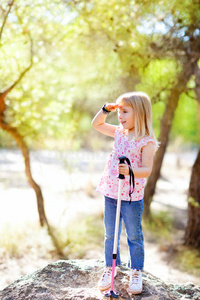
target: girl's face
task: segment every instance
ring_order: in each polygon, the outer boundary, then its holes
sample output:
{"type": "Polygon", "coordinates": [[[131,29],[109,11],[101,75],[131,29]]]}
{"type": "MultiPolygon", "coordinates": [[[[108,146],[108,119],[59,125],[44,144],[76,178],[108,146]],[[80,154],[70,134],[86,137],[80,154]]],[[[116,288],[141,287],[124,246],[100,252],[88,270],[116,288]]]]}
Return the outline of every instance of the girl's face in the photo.
{"type": "Polygon", "coordinates": [[[135,126],[135,113],[133,107],[123,104],[118,106],[118,118],[120,122],[124,129],[130,130],[128,131],[134,130],[135,126]]]}

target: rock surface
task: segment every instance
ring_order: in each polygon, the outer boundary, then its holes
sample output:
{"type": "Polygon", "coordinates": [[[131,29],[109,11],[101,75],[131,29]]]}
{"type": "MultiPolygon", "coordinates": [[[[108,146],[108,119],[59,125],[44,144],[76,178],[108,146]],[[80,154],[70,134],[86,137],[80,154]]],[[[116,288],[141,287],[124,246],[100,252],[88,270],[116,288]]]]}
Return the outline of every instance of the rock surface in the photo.
{"type": "MultiPolygon", "coordinates": [[[[43,300],[90,299],[108,299],[97,288],[97,283],[103,271],[103,262],[96,260],[62,260],[48,265],[44,268],[37,271],[29,275],[24,276],[14,282],[0,292],[0,300],[43,300]]],[[[120,293],[119,299],[137,299],[154,300],[191,299],[195,300],[200,299],[200,288],[191,283],[182,285],[166,284],[159,279],[146,272],[143,272],[143,290],[142,294],[133,296],[128,294],[127,290],[129,278],[129,269],[124,266],[120,267],[120,268],[114,283],[115,290],[120,293]]]]}

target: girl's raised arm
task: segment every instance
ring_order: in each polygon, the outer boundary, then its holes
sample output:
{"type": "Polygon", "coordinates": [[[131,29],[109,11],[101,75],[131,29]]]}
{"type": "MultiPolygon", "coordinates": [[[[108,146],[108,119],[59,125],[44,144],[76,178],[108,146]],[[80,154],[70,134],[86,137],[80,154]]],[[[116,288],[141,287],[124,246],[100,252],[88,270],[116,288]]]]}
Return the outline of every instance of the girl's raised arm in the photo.
{"type": "MultiPolygon", "coordinates": [[[[117,126],[105,123],[105,120],[107,116],[108,115],[103,113],[103,109],[101,109],[95,116],[93,120],[92,121],[92,126],[98,131],[108,136],[114,137],[114,134],[117,126]]],[[[106,104],[106,109],[110,112],[114,112],[118,106],[117,104],[113,103],[110,103],[106,104]]]]}

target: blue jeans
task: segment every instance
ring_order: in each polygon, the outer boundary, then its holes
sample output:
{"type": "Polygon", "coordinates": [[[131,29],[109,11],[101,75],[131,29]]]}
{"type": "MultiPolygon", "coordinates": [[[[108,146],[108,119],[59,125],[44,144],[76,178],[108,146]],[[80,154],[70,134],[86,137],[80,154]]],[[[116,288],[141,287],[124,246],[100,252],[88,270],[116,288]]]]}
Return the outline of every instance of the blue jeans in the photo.
{"type": "MultiPolygon", "coordinates": [[[[144,264],[144,242],[142,228],[143,200],[137,201],[132,201],[130,205],[128,201],[123,201],[122,199],[121,204],[120,218],[119,227],[119,233],[117,250],[117,254],[116,265],[121,265],[120,252],[120,238],[122,227],[122,219],[124,221],[129,249],[129,257],[128,266],[132,269],[143,270],[144,264]]],[[[105,196],[104,216],[105,234],[105,241],[104,246],[106,267],[112,267],[112,257],[114,240],[115,224],[115,220],[117,205],[117,200],[105,196]]]]}

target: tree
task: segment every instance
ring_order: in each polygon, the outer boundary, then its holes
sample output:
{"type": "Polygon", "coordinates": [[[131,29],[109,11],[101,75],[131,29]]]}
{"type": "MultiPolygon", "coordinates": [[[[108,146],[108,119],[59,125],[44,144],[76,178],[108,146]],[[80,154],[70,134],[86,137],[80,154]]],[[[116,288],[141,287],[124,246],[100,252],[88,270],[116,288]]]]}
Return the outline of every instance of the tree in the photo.
{"type": "Polygon", "coordinates": [[[199,149],[197,157],[193,166],[192,171],[189,188],[188,203],[188,221],[185,234],[185,245],[194,247],[196,248],[200,248],[200,179],[199,181],[200,175],[200,149],[199,149]]]}
{"type": "MultiPolygon", "coordinates": [[[[188,220],[185,233],[185,245],[190,246],[197,248],[200,248],[200,147],[198,151],[197,157],[192,168],[192,171],[190,181],[188,197],[188,220]]],[[[200,112],[200,70],[197,64],[196,67],[196,74],[195,79],[196,85],[195,90],[197,98],[198,104],[198,112],[199,114],[200,112]]],[[[199,128],[199,136],[200,134],[200,126],[199,128]]],[[[198,113],[198,118],[200,116],[198,113]]]]}
{"type": "Polygon", "coordinates": [[[157,181],[159,177],[163,159],[167,146],[170,132],[175,111],[180,97],[183,92],[187,92],[187,84],[193,74],[194,76],[197,63],[200,57],[199,49],[200,41],[200,34],[199,29],[200,16],[197,1],[193,1],[193,5],[188,6],[187,0],[180,8],[178,0],[177,3],[169,4],[170,8],[170,12],[167,11],[166,15],[162,16],[162,21],[168,28],[167,33],[158,39],[158,41],[152,44],[153,48],[157,50],[157,57],[172,56],[177,59],[177,60],[181,66],[181,71],[177,78],[175,85],[171,90],[168,97],[164,113],[161,120],[160,135],[158,140],[161,142],[159,149],[156,154],[152,172],[149,178],[145,189],[144,204],[144,217],[149,220],[150,216],[150,206],[155,190],[157,181]],[[170,22],[169,19],[169,12],[170,14],[170,22]]]}
{"type": "Polygon", "coordinates": [[[150,219],[151,215],[150,214],[150,205],[152,200],[153,194],[154,196],[157,181],[159,178],[163,160],[166,149],[168,144],[170,131],[172,126],[173,121],[175,112],[178,105],[178,102],[182,93],[187,90],[187,84],[193,74],[194,74],[197,61],[193,62],[190,60],[184,65],[183,69],[178,78],[177,83],[174,87],[170,92],[166,106],[161,121],[160,130],[160,134],[158,140],[160,143],[159,149],[156,153],[152,172],[148,180],[147,184],[145,188],[144,201],[144,219],[150,219]]]}
{"type": "MultiPolygon", "coordinates": [[[[7,123],[5,119],[6,107],[5,101],[6,97],[15,87],[22,79],[25,75],[31,68],[33,64],[33,44],[31,36],[29,35],[30,41],[29,39],[30,49],[30,61],[28,66],[21,72],[16,80],[11,84],[0,92],[0,127],[11,135],[15,140],[23,155],[25,164],[25,171],[27,179],[29,184],[34,190],[36,195],[37,201],[37,205],[39,216],[40,224],[41,226],[48,225],[47,217],[46,216],[44,206],[44,201],[41,189],[39,185],[34,181],[31,170],[29,152],[28,148],[24,140],[23,136],[19,133],[18,129],[7,123]]],[[[8,9],[4,16],[0,32],[0,42],[2,37],[3,31],[6,24],[7,19],[14,3],[14,0],[8,4],[8,9]]]]}
{"type": "MultiPolygon", "coordinates": [[[[19,76],[15,82],[11,84],[0,92],[0,127],[11,135],[15,140],[23,155],[25,164],[25,171],[28,182],[35,192],[37,200],[37,205],[39,216],[40,224],[41,226],[48,225],[48,223],[45,212],[44,205],[44,201],[41,189],[39,185],[34,181],[31,171],[29,152],[28,148],[25,143],[23,137],[16,128],[6,122],[4,117],[6,110],[5,98],[20,81],[31,68],[33,64],[33,49],[32,40],[30,36],[30,59],[29,66],[19,74],[19,76]]],[[[0,32],[0,42],[2,37],[4,26],[6,25],[6,21],[14,3],[14,0],[8,4],[9,7],[4,17],[0,32]]]]}
{"type": "MultiPolygon", "coordinates": [[[[62,251],[51,227],[47,219],[44,206],[44,201],[41,188],[35,181],[32,175],[30,162],[29,151],[28,147],[25,141],[25,138],[18,128],[14,126],[7,121],[7,109],[6,98],[12,91],[18,85],[33,66],[34,49],[33,40],[30,32],[27,28],[21,31],[26,44],[29,46],[30,54],[29,61],[27,66],[24,67],[23,70],[18,70],[18,74],[14,81],[6,87],[1,90],[0,95],[0,128],[8,133],[15,139],[16,143],[21,151],[24,158],[26,176],[29,184],[34,190],[36,195],[40,224],[42,226],[46,226],[51,237],[54,245],[58,253],[62,256],[62,251]]],[[[2,38],[8,17],[11,12],[13,7],[16,11],[15,12],[19,20],[21,20],[20,16],[19,11],[21,7],[17,5],[14,7],[16,1],[12,0],[6,8],[0,7],[3,13],[3,18],[2,25],[0,31],[0,35],[1,47],[4,42],[2,38]]]]}

